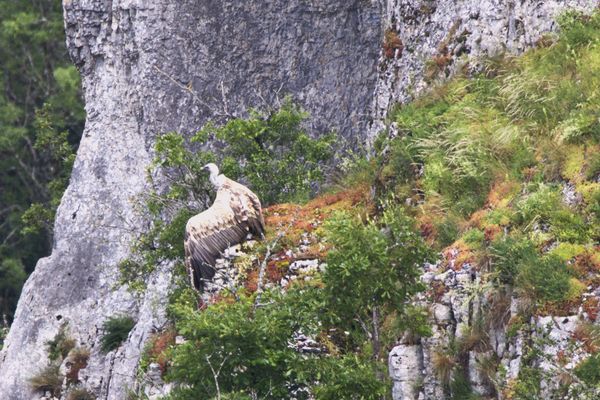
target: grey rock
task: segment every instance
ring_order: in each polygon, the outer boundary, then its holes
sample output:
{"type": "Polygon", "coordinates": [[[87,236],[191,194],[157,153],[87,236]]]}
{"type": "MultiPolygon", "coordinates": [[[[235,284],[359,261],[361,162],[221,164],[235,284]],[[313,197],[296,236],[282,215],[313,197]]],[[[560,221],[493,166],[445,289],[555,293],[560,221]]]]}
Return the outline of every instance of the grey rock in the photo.
{"type": "Polygon", "coordinates": [[[390,377],[393,382],[393,395],[394,399],[403,400],[417,400],[423,381],[422,371],[423,369],[423,360],[422,349],[420,345],[401,345],[393,348],[390,353],[388,359],[390,377]]]}
{"type": "Polygon", "coordinates": [[[432,308],[434,318],[436,324],[445,326],[451,323],[453,319],[452,312],[452,308],[446,305],[435,303],[432,308]]]}

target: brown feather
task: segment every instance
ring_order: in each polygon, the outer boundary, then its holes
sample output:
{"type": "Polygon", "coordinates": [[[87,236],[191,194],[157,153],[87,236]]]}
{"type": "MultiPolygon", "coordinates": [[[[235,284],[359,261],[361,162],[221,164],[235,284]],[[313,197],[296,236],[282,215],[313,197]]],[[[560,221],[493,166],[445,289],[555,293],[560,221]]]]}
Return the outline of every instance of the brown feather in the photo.
{"type": "Polygon", "coordinates": [[[185,251],[185,262],[189,272],[192,286],[200,291],[204,281],[212,279],[215,273],[214,267],[217,260],[226,249],[245,240],[249,233],[260,238],[264,235],[264,222],[260,202],[257,196],[246,187],[232,180],[226,178],[224,182],[219,189],[213,205],[208,209],[190,219],[186,227],[184,247],[185,251]]]}

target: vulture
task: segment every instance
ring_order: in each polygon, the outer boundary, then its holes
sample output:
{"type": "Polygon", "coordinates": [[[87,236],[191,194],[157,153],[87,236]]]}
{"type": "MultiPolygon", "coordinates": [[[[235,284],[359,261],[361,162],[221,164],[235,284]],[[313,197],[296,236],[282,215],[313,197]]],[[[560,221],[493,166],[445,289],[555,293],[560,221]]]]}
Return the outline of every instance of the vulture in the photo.
{"type": "Polygon", "coordinates": [[[216,191],[216,198],[211,207],[189,219],[186,225],[184,247],[185,251],[185,263],[190,275],[192,285],[196,290],[201,291],[204,282],[212,279],[215,273],[214,267],[217,259],[222,257],[222,253],[228,248],[244,241],[250,234],[255,237],[263,238],[265,229],[260,200],[251,190],[219,173],[219,168],[215,164],[211,163],[204,166],[202,170],[210,172],[209,179],[216,191]]]}

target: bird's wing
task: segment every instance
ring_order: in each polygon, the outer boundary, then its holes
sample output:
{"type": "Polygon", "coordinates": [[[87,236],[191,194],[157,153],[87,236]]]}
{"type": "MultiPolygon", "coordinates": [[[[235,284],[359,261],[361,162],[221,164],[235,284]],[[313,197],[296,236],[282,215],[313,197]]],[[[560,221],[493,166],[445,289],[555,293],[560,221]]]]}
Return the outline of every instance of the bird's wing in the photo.
{"type": "Polygon", "coordinates": [[[250,189],[234,181],[230,180],[227,183],[234,199],[232,202],[232,207],[237,218],[240,223],[245,222],[248,228],[249,232],[258,237],[262,237],[265,231],[265,227],[260,200],[258,198],[250,189]]]}
{"type": "Polygon", "coordinates": [[[184,246],[185,250],[185,259],[193,286],[199,290],[203,285],[202,281],[211,279],[215,273],[214,266],[217,259],[221,257],[224,250],[231,246],[241,242],[248,233],[247,225],[238,221],[234,212],[230,206],[229,202],[219,198],[219,193],[213,206],[189,220],[186,229],[184,246]]]}

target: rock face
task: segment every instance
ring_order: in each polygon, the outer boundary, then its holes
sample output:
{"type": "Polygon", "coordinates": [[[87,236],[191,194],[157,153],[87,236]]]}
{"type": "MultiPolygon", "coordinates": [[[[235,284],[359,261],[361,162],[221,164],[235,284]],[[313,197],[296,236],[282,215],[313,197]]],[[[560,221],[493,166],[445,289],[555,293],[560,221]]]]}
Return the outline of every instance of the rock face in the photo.
{"type": "MultiPolygon", "coordinates": [[[[220,0],[143,1],[138,0],[63,0],[67,41],[71,57],[81,72],[86,102],[87,120],[70,183],[57,214],[54,246],[50,257],[41,259],[23,290],[14,321],[0,356],[0,400],[35,400],[27,380],[48,364],[46,344],[64,327],[77,344],[91,350],[88,366],[79,373],[80,381],[99,399],[124,399],[136,383],[136,369],[146,338],[165,323],[164,310],[170,283],[169,265],[162,266],[151,280],[145,295],[134,295],[117,286],[117,264],[128,255],[132,239],[145,230],[148,222],[134,207],[136,196],[148,189],[145,177],[156,135],[167,131],[194,132],[210,119],[220,120],[240,114],[248,107],[276,103],[276,99],[290,93],[313,115],[310,124],[317,132],[336,128],[353,147],[373,136],[383,127],[382,121],[392,102],[406,100],[435,76],[425,69],[426,61],[435,56],[444,57],[442,76],[459,67],[461,55],[494,54],[504,47],[517,52],[533,44],[541,32],[554,28],[552,20],[558,9],[574,5],[591,8],[596,0],[542,1],[525,0],[511,6],[503,1],[350,0],[343,2],[331,0],[250,1],[220,0]],[[105,355],[98,349],[104,320],[115,315],[131,315],[137,323],[123,346],[105,355]]],[[[396,378],[395,399],[405,399],[418,378],[413,372],[405,378],[396,378]]],[[[431,373],[430,354],[414,362],[431,373]]],[[[417,351],[413,348],[394,351],[398,361],[417,351]]],[[[438,398],[439,386],[432,385],[424,398],[438,398]]],[[[449,318],[449,309],[441,307],[435,313],[442,320],[449,318]]],[[[402,362],[390,361],[393,371],[407,371],[402,362]]],[[[424,384],[436,377],[428,372],[424,384]]]]}

